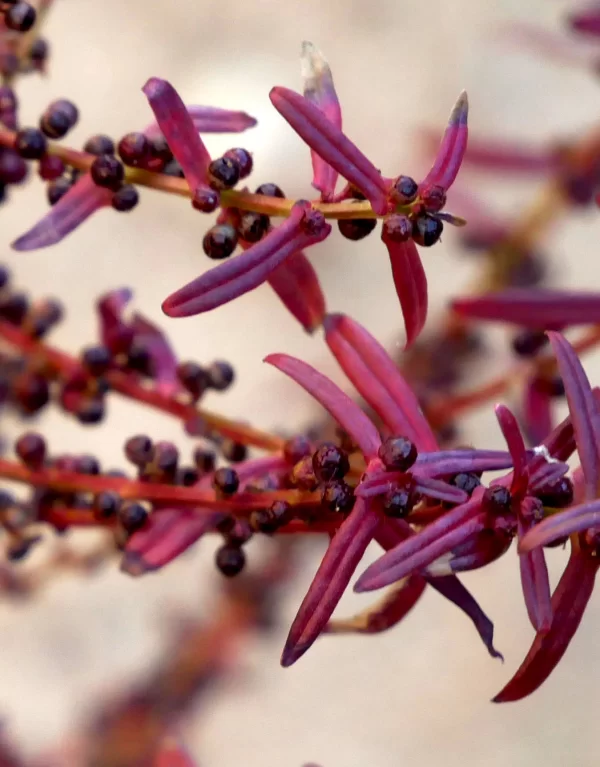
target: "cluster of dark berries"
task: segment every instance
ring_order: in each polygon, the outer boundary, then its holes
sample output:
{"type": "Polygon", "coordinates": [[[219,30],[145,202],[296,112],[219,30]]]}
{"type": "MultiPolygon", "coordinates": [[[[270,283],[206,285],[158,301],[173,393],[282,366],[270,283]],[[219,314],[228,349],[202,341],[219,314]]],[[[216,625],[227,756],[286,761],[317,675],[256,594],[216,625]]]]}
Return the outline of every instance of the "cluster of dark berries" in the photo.
{"type": "Polygon", "coordinates": [[[37,14],[35,8],[28,3],[21,0],[0,0],[0,12],[3,16],[5,26],[9,29],[18,32],[24,33],[29,31],[35,23],[37,14]]]}

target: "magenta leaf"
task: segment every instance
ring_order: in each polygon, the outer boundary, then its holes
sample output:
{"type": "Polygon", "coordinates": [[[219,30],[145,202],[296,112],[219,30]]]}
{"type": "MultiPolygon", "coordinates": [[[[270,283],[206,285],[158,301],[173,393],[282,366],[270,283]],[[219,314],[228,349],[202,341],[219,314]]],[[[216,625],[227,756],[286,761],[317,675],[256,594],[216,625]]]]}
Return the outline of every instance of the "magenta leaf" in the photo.
{"type": "Polygon", "coordinates": [[[585,372],[573,348],[565,338],[558,333],[550,332],[549,337],[563,381],[576,441],[577,449],[585,478],[586,498],[590,500],[596,497],[600,489],[600,412],[585,372]]]}
{"type": "Polygon", "coordinates": [[[148,100],[161,132],[164,136],[175,158],[181,166],[190,190],[194,192],[198,187],[207,185],[207,172],[211,159],[210,155],[198,133],[197,129],[180,96],[169,82],[157,78],[150,78],[142,89],[148,100]]]}
{"type": "Polygon", "coordinates": [[[405,348],[411,346],[423,328],[426,320],[428,307],[428,296],[427,279],[420,256],[414,241],[410,239],[405,241],[396,241],[390,237],[385,226],[382,229],[382,240],[387,247],[390,261],[395,288],[400,302],[404,320],[406,336],[405,348]]]}
{"type": "Polygon", "coordinates": [[[425,178],[419,185],[421,191],[431,186],[441,186],[446,190],[450,188],[458,173],[466,150],[468,137],[468,96],[464,90],[460,95],[452,111],[433,165],[425,178]]]}
{"type": "Polygon", "coordinates": [[[545,546],[554,541],[586,530],[600,526],[600,500],[595,500],[583,503],[547,517],[528,531],[520,542],[519,547],[522,552],[527,552],[539,547],[545,546]]]}
{"type": "Polygon", "coordinates": [[[463,166],[470,166],[488,171],[500,171],[504,173],[521,173],[529,175],[545,175],[556,169],[556,156],[553,150],[538,147],[487,139],[481,140],[474,140],[471,136],[463,162],[463,166]]]}
{"type": "MultiPolygon", "coordinates": [[[[304,84],[304,97],[322,111],[327,118],[339,131],[342,127],[342,116],[340,104],[336,93],[330,68],[322,53],[311,43],[305,41],[302,45],[301,59],[304,84]]],[[[329,200],[334,196],[338,172],[330,165],[324,161],[316,151],[311,150],[311,154],[313,169],[313,186],[320,191],[323,200],[329,200]]]]}
{"type": "Polygon", "coordinates": [[[462,316],[484,320],[507,322],[535,329],[559,329],[575,325],[600,323],[600,293],[575,291],[562,291],[547,289],[514,288],[495,293],[457,299],[452,302],[452,309],[462,316]]]}
{"type": "Polygon", "coordinates": [[[366,457],[371,458],[376,455],[381,442],[377,429],[356,403],[355,403],[330,380],[309,365],[293,357],[283,354],[272,354],[265,358],[266,362],[279,369],[298,383],[321,404],[352,438],[366,457]]]}
{"type": "Polygon", "coordinates": [[[528,476],[527,469],[527,452],[516,418],[506,406],[500,404],[496,406],[495,413],[513,461],[513,477],[511,487],[511,494],[518,495],[524,493],[527,487],[528,476]]]}
{"type": "MultiPolygon", "coordinates": [[[[552,620],[552,612],[549,576],[544,553],[542,549],[537,549],[527,552],[519,551],[519,559],[522,589],[529,618],[535,630],[541,632],[545,632],[549,630],[552,620]]],[[[541,503],[537,498],[527,497],[522,501],[518,517],[518,538],[520,542],[528,530],[535,526],[535,520],[541,508],[541,503]]]]}
{"type": "Polygon", "coordinates": [[[578,547],[574,546],[567,566],[552,597],[553,620],[549,630],[544,633],[538,632],[531,648],[525,659],[511,680],[494,698],[494,702],[511,702],[523,699],[541,686],[550,675],[566,651],[581,621],[584,612],[592,593],[598,566],[598,560],[584,555],[578,547]]]}
{"type": "MultiPolygon", "coordinates": [[[[186,110],[194,125],[195,130],[199,133],[238,133],[253,127],[257,124],[257,120],[245,112],[197,105],[187,105],[186,110]]],[[[163,135],[157,122],[153,122],[143,131],[148,138],[153,138],[163,135]]]]}
{"type": "Polygon", "coordinates": [[[326,311],[325,300],[317,275],[311,263],[303,252],[299,251],[291,256],[277,267],[268,277],[268,282],[282,302],[308,333],[313,333],[322,323],[326,311]]]}
{"type": "Polygon", "coordinates": [[[510,454],[505,451],[483,450],[466,448],[443,451],[420,453],[412,470],[415,476],[436,476],[451,475],[466,472],[475,472],[492,471],[511,468],[513,464],[510,454]]]}
{"type": "Polygon", "coordinates": [[[308,99],[286,88],[276,87],[270,91],[270,99],[277,110],[312,150],[365,195],[370,202],[373,209],[378,215],[383,215],[388,210],[387,190],[386,183],[377,169],[326,115],[308,99]]]}
{"type": "Polygon", "coordinates": [[[467,501],[469,496],[465,491],[444,481],[430,477],[415,475],[415,492],[434,499],[456,504],[461,504],[467,501]]]}
{"type": "Polygon", "coordinates": [[[12,249],[19,251],[29,251],[50,246],[59,242],[97,211],[110,205],[113,194],[111,190],[98,186],[93,182],[90,173],[85,173],[36,225],[12,243],[12,249]]]}
{"type": "Polygon", "coordinates": [[[578,11],[572,14],[568,18],[568,23],[573,30],[585,35],[596,38],[600,37],[600,8],[596,7],[578,11]]]}
{"type": "Polygon", "coordinates": [[[332,230],[320,213],[312,210],[309,203],[302,201],[294,204],[289,217],[279,226],[271,230],[266,236],[243,253],[210,270],[169,296],[163,303],[162,308],[167,315],[174,317],[191,316],[211,310],[240,296],[261,285],[282,262],[299,251],[324,240],[332,230]]]}
{"type": "Polygon", "coordinates": [[[177,374],[178,361],[163,331],[141,315],[134,313],[131,325],[136,340],[142,343],[149,356],[152,377],[157,385],[157,389],[166,395],[171,396],[182,389],[177,374]]]}
{"type": "Polygon", "coordinates": [[[359,499],[350,514],[342,524],[334,536],[320,565],[308,591],[293,622],[282,654],[281,663],[284,667],[292,665],[309,649],[319,635],[323,631],[374,534],[379,524],[380,518],[378,513],[366,502],[359,499]]]}
{"type": "Polygon", "coordinates": [[[102,344],[108,348],[113,354],[123,353],[128,350],[134,335],[133,328],[123,318],[123,311],[134,295],[128,287],[111,291],[100,298],[97,303],[97,309],[99,316],[99,336],[102,344]]]}
{"type": "Polygon", "coordinates": [[[552,400],[548,386],[540,386],[537,376],[529,376],[524,386],[522,415],[523,427],[530,443],[539,444],[548,436],[552,429],[552,400]]]}
{"type": "Polygon", "coordinates": [[[354,386],[376,412],[393,434],[406,436],[414,443],[420,451],[437,451],[437,444],[433,432],[421,410],[418,400],[408,384],[404,379],[398,367],[378,341],[361,325],[346,315],[340,314],[331,314],[325,319],[326,341],[343,370],[354,386]]]}
{"type": "Polygon", "coordinates": [[[474,570],[485,566],[495,561],[509,549],[513,538],[490,530],[485,530],[476,536],[455,547],[452,551],[450,556],[441,558],[427,568],[427,572],[436,575],[443,575],[474,570]]]}

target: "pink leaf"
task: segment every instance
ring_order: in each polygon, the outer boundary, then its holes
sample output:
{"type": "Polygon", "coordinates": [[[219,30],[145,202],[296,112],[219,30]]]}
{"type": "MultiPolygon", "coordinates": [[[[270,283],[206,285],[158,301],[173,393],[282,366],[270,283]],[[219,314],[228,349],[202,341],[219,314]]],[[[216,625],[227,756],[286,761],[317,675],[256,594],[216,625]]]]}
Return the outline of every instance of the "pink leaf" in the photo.
{"type": "MultiPolygon", "coordinates": [[[[245,112],[197,105],[187,105],[186,110],[193,123],[195,130],[199,133],[238,133],[255,126],[258,121],[245,112]]],[[[163,134],[157,122],[153,122],[143,132],[149,138],[155,138],[163,134]]]]}
{"type": "Polygon", "coordinates": [[[312,333],[322,324],[326,309],[324,296],[316,273],[309,260],[302,251],[298,251],[282,263],[272,272],[268,278],[269,283],[284,305],[300,323],[308,333],[312,333]]]}
{"type": "Polygon", "coordinates": [[[573,506],[566,510],[549,516],[533,527],[525,534],[519,545],[520,551],[525,552],[531,551],[536,548],[544,546],[556,540],[600,526],[600,500],[595,500],[573,506]]]}
{"type": "Polygon", "coordinates": [[[531,375],[525,383],[522,419],[524,423],[524,430],[531,444],[539,444],[548,436],[552,429],[552,399],[548,387],[540,386],[537,377],[531,375]]]}
{"type": "Polygon", "coordinates": [[[526,491],[528,478],[526,464],[527,466],[527,454],[525,446],[516,418],[506,406],[500,404],[496,406],[495,413],[513,461],[513,477],[511,487],[511,493],[518,496],[526,491]]]}
{"type": "Polygon", "coordinates": [[[452,111],[432,168],[419,186],[422,191],[434,185],[442,187],[446,190],[450,188],[458,173],[466,150],[468,137],[468,100],[467,95],[464,90],[460,95],[452,111]]]}

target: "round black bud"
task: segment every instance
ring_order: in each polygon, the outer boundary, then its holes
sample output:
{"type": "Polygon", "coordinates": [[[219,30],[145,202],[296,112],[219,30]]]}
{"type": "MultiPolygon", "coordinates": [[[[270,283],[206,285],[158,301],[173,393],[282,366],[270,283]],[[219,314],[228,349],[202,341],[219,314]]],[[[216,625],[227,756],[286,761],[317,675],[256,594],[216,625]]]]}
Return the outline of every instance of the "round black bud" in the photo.
{"type": "Polygon", "coordinates": [[[51,206],[55,205],[69,190],[72,186],[71,180],[64,177],[60,177],[48,184],[46,193],[48,201],[51,206]]]}
{"type": "Polygon", "coordinates": [[[99,396],[83,400],[75,414],[80,423],[87,425],[99,424],[103,419],[105,414],[105,406],[103,401],[99,396]]]}
{"type": "Polygon", "coordinates": [[[470,496],[481,483],[480,477],[473,473],[463,472],[454,476],[450,481],[451,484],[467,493],[470,496]]]}
{"type": "Polygon", "coordinates": [[[415,463],[418,453],[415,445],[409,439],[400,436],[387,438],[379,447],[378,454],[387,471],[406,471],[415,463]]]}
{"type": "Polygon", "coordinates": [[[234,381],[235,375],[233,367],[228,362],[217,360],[212,363],[207,369],[210,387],[218,391],[223,391],[229,388],[234,381]]]}
{"type": "Polygon", "coordinates": [[[180,382],[195,400],[199,399],[204,393],[210,385],[208,374],[199,364],[190,361],[181,363],[177,366],[177,376],[180,382]]]}
{"type": "Polygon", "coordinates": [[[353,489],[348,484],[343,481],[334,480],[326,483],[323,488],[321,494],[321,502],[324,507],[330,511],[346,513],[352,510],[355,500],[353,489]]]}
{"type": "Polygon", "coordinates": [[[83,148],[84,152],[97,156],[108,155],[114,154],[115,150],[115,146],[113,140],[108,136],[102,134],[98,134],[91,137],[85,143],[83,148]]]}
{"type": "Polygon", "coordinates": [[[215,556],[215,562],[218,569],[225,577],[233,577],[239,574],[244,568],[246,560],[245,553],[240,547],[229,544],[225,544],[218,549],[215,556]]]}
{"type": "Polygon", "coordinates": [[[48,57],[50,48],[47,40],[43,38],[37,38],[32,45],[29,52],[29,57],[32,63],[39,68],[44,64],[48,57]]]}
{"type": "Polygon", "coordinates": [[[285,198],[285,194],[276,184],[272,183],[266,183],[261,185],[256,189],[255,194],[263,195],[272,197],[285,198]]]}
{"type": "Polygon", "coordinates": [[[39,126],[44,135],[52,139],[58,139],[64,137],[72,126],[67,114],[65,112],[58,110],[51,111],[47,110],[40,118],[39,126]]]}
{"type": "Polygon", "coordinates": [[[416,500],[412,480],[408,477],[406,482],[397,485],[390,489],[384,497],[383,504],[384,513],[388,516],[394,518],[404,518],[411,512],[416,500]]]}
{"type": "Polygon", "coordinates": [[[388,217],[383,224],[382,236],[393,242],[404,242],[412,237],[413,227],[411,220],[407,216],[395,214],[388,217]]]}
{"type": "Polygon", "coordinates": [[[13,151],[6,149],[4,150],[0,149],[0,182],[3,184],[17,184],[23,181],[26,177],[28,173],[28,168],[23,158],[13,151]]]}
{"type": "Polygon", "coordinates": [[[240,148],[233,148],[224,153],[224,157],[236,161],[239,167],[239,178],[242,179],[250,175],[253,167],[253,161],[252,156],[246,149],[240,148]]]}
{"type": "Polygon", "coordinates": [[[176,446],[172,443],[168,441],[160,441],[155,444],[153,451],[152,463],[160,473],[174,479],[177,470],[179,457],[179,452],[176,446]]]}
{"type": "Polygon", "coordinates": [[[27,432],[19,437],[15,445],[15,452],[25,465],[34,470],[41,468],[44,463],[46,455],[46,444],[44,439],[40,434],[33,432],[27,432]]]}
{"type": "Polygon", "coordinates": [[[150,376],[152,371],[151,356],[148,348],[143,338],[134,338],[127,355],[127,366],[136,371],[146,376],[150,376]]]}
{"type": "Polygon", "coordinates": [[[135,186],[130,184],[125,184],[118,189],[113,196],[111,202],[113,208],[119,212],[127,212],[136,207],[139,201],[139,195],[135,186]]]}
{"type": "Polygon", "coordinates": [[[13,391],[16,402],[25,413],[31,415],[36,413],[49,403],[50,397],[50,391],[48,381],[42,376],[38,374],[27,373],[23,373],[16,378],[13,385],[13,391]]]}
{"type": "Polygon", "coordinates": [[[283,451],[284,458],[289,464],[294,465],[303,458],[312,454],[312,448],[310,440],[306,437],[301,435],[298,435],[287,440],[284,446],[283,451]]]}
{"type": "Polygon", "coordinates": [[[564,476],[554,482],[544,487],[536,494],[543,505],[552,508],[564,508],[568,506],[573,502],[574,496],[574,490],[572,481],[568,477],[564,476]]]}
{"type": "Polygon", "coordinates": [[[94,182],[99,186],[111,189],[118,189],[124,178],[124,169],[122,163],[112,155],[106,154],[98,157],[93,163],[91,167],[91,175],[94,182]]]}
{"type": "Polygon", "coordinates": [[[376,226],[377,222],[377,218],[369,218],[365,219],[339,219],[337,223],[340,233],[346,238],[353,241],[357,241],[361,240],[370,234],[376,226]]]}
{"type": "Polygon", "coordinates": [[[233,188],[238,182],[240,178],[240,167],[238,161],[229,157],[221,157],[211,162],[208,167],[208,183],[213,189],[220,190],[233,188]]]}
{"type": "Polygon", "coordinates": [[[92,376],[101,376],[107,371],[111,364],[112,359],[111,354],[108,348],[101,345],[85,348],[82,353],[82,363],[92,376]]]}
{"type": "Polygon", "coordinates": [[[542,331],[525,329],[513,337],[511,344],[514,351],[519,357],[533,357],[539,350],[545,346],[548,341],[546,334],[542,331]]]}
{"type": "Polygon", "coordinates": [[[178,468],[177,477],[177,484],[185,486],[193,486],[198,480],[200,475],[197,469],[189,466],[178,468]]]}
{"type": "Polygon", "coordinates": [[[19,32],[27,32],[32,28],[36,20],[36,9],[27,2],[18,2],[13,5],[5,12],[4,21],[7,28],[19,32]]]}
{"type": "Polygon", "coordinates": [[[118,144],[117,150],[120,157],[125,164],[131,166],[137,166],[143,163],[150,156],[151,147],[149,139],[142,132],[130,132],[121,138],[118,144]]]}
{"type": "Polygon", "coordinates": [[[101,521],[113,518],[119,511],[122,501],[121,497],[116,493],[112,491],[103,491],[95,497],[93,505],[93,513],[96,520],[101,521]]]}
{"type": "Polygon", "coordinates": [[[8,269],[4,265],[0,264],[0,290],[5,287],[9,283],[10,279],[10,273],[8,269]]]}
{"type": "Polygon", "coordinates": [[[484,493],[482,505],[485,510],[493,514],[502,514],[510,512],[512,500],[510,492],[507,488],[500,486],[493,486],[486,489],[484,493]]]}
{"type": "Polygon", "coordinates": [[[270,220],[268,216],[252,212],[246,212],[240,216],[239,222],[237,225],[237,232],[239,237],[247,242],[252,243],[258,242],[268,231],[270,224],[270,220]]]}
{"type": "Polygon", "coordinates": [[[237,234],[235,228],[229,224],[218,224],[209,229],[203,239],[203,249],[206,255],[213,259],[218,260],[229,257],[234,251],[237,245],[237,234]]]}
{"type": "Polygon", "coordinates": [[[0,318],[9,322],[14,325],[19,325],[24,321],[29,309],[29,301],[27,297],[24,293],[12,293],[0,299],[0,318]]]}
{"type": "Polygon", "coordinates": [[[198,187],[195,191],[192,200],[192,205],[195,209],[205,213],[211,213],[219,206],[219,196],[217,192],[207,187],[198,187]]]}
{"type": "Polygon", "coordinates": [[[243,461],[247,458],[248,450],[246,445],[230,439],[224,439],[221,445],[221,452],[224,458],[228,461],[235,463],[243,461]]]}
{"type": "Polygon", "coordinates": [[[43,180],[50,181],[60,178],[63,174],[65,170],[65,164],[57,155],[46,154],[41,158],[38,171],[40,176],[43,180]]]}
{"type": "Polygon", "coordinates": [[[416,199],[418,192],[418,185],[416,181],[409,176],[401,175],[395,181],[393,189],[393,197],[398,204],[407,205],[411,203],[416,199]]]}
{"type": "Polygon", "coordinates": [[[215,490],[226,495],[231,495],[235,493],[239,486],[239,476],[232,468],[220,468],[214,472],[213,485],[215,490]]]}
{"type": "Polygon", "coordinates": [[[205,474],[214,470],[216,462],[216,457],[214,452],[202,449],[203,448],[196,448],[193,455],[194,462],[198,470],[201,474],[205,474]]]}
{"type": "Polygon", "coordinates": [[[22,157],[26,159],[40,159],[45,153],[47,149],[47,143],[46,139],[40,130],[33,128],[25,128],[17,132],[15,139],[14,146],[15,151],[22,157]]]}
{"type": "Polygon", "coordinates": [[[154,447],[151,439],[145,435],[137,435],[130,438],[126,441],[124,449],[126,458],[137,467],[142,467],[152,460],[154,447]]]}
{"type": "Polygon", "coordinates": [[[122,505],[118,510],[118,518],[123,528],[128,534],[132,534],[141,528],[145,523],[148,517],[148,513],[145,507],[139,503],[132,502],[122,505]]]}
{"type": "Polygon", "coordinates": [[[97,457],[87,454],[76,457],[76,472],[89,475],[98,475],[100,472],[100,464],[97,457]]]}
{"type": "Polygon", "coordinates": [[[441,211],[446,203],[446,193],[443,187],[436,185],[428,187],[421,192],[421,199],[427,211],[435,213],[436,212],[441,211]]]}
{"type": "Polygon", "coordinates": [[[413,223],[413,227],[412,236],[416,243],[425,247],[430,247],[438,241],[443,231],[443,221],[427,214],[423,214],[416,217],[413,223]]]}
{"type": "Polygon", "coordinates": [[[150,154],[152,158],[160,160],[163,166],[173,160],[173,154],[164,136],[160,135],[150,139],[150,154]]]}
{"type": "Polygon", "coordinates": [[[332,443],[325,443],[318,448],[314,453],[312,457],[313,468],[315,475],[319,481],[324,482],[341,479],[346,475],[350,468],[349,461],[347,454],[336,445],[332,443]]]}

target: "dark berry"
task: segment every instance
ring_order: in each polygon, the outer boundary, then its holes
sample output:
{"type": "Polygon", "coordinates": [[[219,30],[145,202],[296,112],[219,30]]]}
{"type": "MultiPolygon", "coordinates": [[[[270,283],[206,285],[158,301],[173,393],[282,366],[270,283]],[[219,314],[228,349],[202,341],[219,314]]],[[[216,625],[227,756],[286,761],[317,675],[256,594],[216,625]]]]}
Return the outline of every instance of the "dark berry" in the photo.
{"type": "Polygon", "coordinates": [[[88,475],[98,475],[100,472],[100,464],[97,458],[91,455],[80,455],[76,461],[76,472],[88,475]]]}
{"type": "Polygon", "coordinates": [[[112,359],[111,354],[108,348],[101,345],[85,348],[82,354],[82,362],[91,375],[96,376],[101,376],[107,371],[111,364],[112,359]]]}
{"type": "Polygon", "coordinates": [[[451,484],[467,493],[470,496],[481,483],[481,481],[478,475],[473,473],[462,472],[454,476],[450,481],[451,484]]]}
{"type": "Polygon", "coordinates": [[[196,467],[201,474],[205,474],[214,470],[216,461],[216,457],[214,452],[205,450],[201,448],[196,448],[193,456],[196,467]]]}
{"type": "Polygon", "coordinates": [[[113,140],[109,137],[103,134],[99,134],[89,138],[84,145],[83,150],[87,153],[97,156],[110,155],[114,154],[115,150],[115,146],[113,140]]]}
{"type": "Polygon", "coordinates": [[[102,187],[113,189],[118,189],[124,178],[124,169],[122,163],[112,155],[106,154],[98,157],[93,163],[91,167],[91,175],[95,184],[102,187]]]}
{"type": "Polygon", "coordinates": [[[276,184],[272,183],[266,183],[261,185],[256,189],[255,193],[261,195],[268,196],[272,197],[285,198],[285,194],[276,184]]]}
{"type": "Polygon", "coordinates": [[[312,456],[308,455],[297,462],[290,473],[290,480],[291,484],[303,490],[311,491],[315,490],[318,485],[318,481],[313,468],[312,456]]]}
{"type": "Polygon", "coordinates": [[[483,496],[483,506],[485,510],[493,514],[503,514],[510,512],[512,500],[511,495],[508,489],[500,486],[493,486],[486,489],[483,496]]]}
{"type": "Polygon", "coordinates": [[[164,136],[160,135],[150,140],[150,153],[151,157],[161,162],[161,167],[164,167],[168,163],[173,160],[173,154],[164,136]]]}
{"type": "Polygon", "coordinates": [[[219,201],[219,196],[217,192],[207,187],[198,187],[195,191],[192,200],[192,206],[199,211],[206,213],[211,213],[218,207],[219,201]]]}
{"type": "Polygon", "coordinates": [[[221,453],[225,459],[233,463],[237,463],[243,461],[247,458],[248,450],[245,444],[229,439],[224,439],[221,445],[221,453]]]}
{"type": "Polygon", "coordinates": [[[213,485],[216,490],[226,495],[231,495],[235,493],[239,486],[239,476],[232,468],[221,468],[215,471],[213,481],[213,485]]]}
{"type": "Polygon", "coordinates": [[[159,441],[154,446],[152,460],[153,465],[159,473],[168,477],[174,479],[176,474],[179,458],[179,452],[177,448],[173,443],[166,441],[159,441]]]}
{"type": "Polygon", "coordinates": [[[136,207],[139,201],[139,195],[135,185],[125,184],[118,189],[113,196],[111,202],[113,208],[120,212],[127,212],[136,207]]]}
{"type": "Polygon", "coordinates": [[[150,376],[152,372],[152,360],[150,352],[146,343],[143,338],[134,338],[134,339],[128,351],[127,360],[127,366],[132,369],[146,376],[150,376]]]}
{"type": "Polygon", "coordinates": [[[418,184],[414,179],[408,176],[401,175],[396,180],[394,184],[393,195],[398,204],[407,205],[411,203],[416,199],[418,192],[418,184]]]}
{"type": "Polygon", "coordinates": [[[322,505],[330,511],[345,513],[351,511],[355,501],[353,489],[346,483],[342,481],[330,481],[322,488],[321,499],[322,505]]]}
{"type": "Polygon", "coordinates": [[[253,161],[252,156],[246,149],[240,148],[233,148],[224,153],[224,157],[236,161],[239,167],[239,178],[242,179],[250,175],[253,167],[253,161]]]}
{"type": "Polygon", "coordinates": [[[383,224],[382,237],[393,242],[404,242],[411,238],[413,231],[413,227],[412,223],[408,217],[403,215],[396,214],[388,217],[383,224]]]}
{"type": "Polygon", "coordinates": [[[153,453],[153,442],[147,435],[138,435],[128,439],[125,444],[125,453],[126,457],[130,462],[139,467],[143,467],[152,459],[153,453]]]}
{"type": "Polygon", "coordinates": [[[0,290],[8,284],[10,280],[10,272],[5,266],[0,264],[0,290]]]}
{"type": "Polygon", "coordinates": [[[295,464],[304,457],[312,454],[312,449],[310,440],[306,437],[299,435],[288,439],[284,445],[283,452],[284,458],[289,464],[293,465],[295,464]]]}
{"type": "Polygon", "coordinates": [[[183,170],[178,162],[174,159],[166,164],[163,170],[164,174],[174,177],[184,178],[183,170]]]}
{"type": "Polygon", "coordinates": [[[45,63],[49,54],[49,45],[47,40],[43,38],[37,38],[32,45],[29,52],[30,61],[39,67],[45,63]]]}
{"type": "Polygon", "coordinates": [[[208,183],[213,189],[220,190],[233,188],[238,182],[240,178],[240,167],[238,161],[229,157],[221,157],[211,162],[208,167],[208,183]]]}
{"type": "Polygon", "coordinates": [[[370,234],[376,226],[377,222],[377,218],[368,218],[364,219],[339,219],[337,223],[340,233],[346,238],[353,241],[357,241],[361,240],[370,234]]]}
{"type": "Polygon", "coordinates": [[[12,562],[22,561],[29,553],[33,545],[40,540],[39,536],[34,536],[36,537],[15,540],[8,546],[6,554],[8,560],[12,562]]]}
{"type": "Polygon", "coordinates": [[[418,454],[416,446],[407,438],[399,436],[386,439],[379,448],[378,455],[385,467],[389,471],[406,471],[415,463],[418,454]]]}
{"type": "Polygon", "coordinates": [[[15,445],[15,452],[18,456],[29,468],[38,469],[43,465],[46,455],[46,444],[44,439],[40,434],[33,432],[28,432],[19,437],[15,445]]]}
{"type": "Polygon", "coordinates": [[[15,152],[11,150],[4,150],[0,149],[0,182],[4,184],[17,184],[23,181],[26,177],[28,173],[28,168],[23,158],[15,152]]]}
{"type": "Polygon", "coordinates": [[[15,380],[13,388],[15,399],[24,412],[28,414],[33,414],[39,411],[49,402],[50,396],[48,381],[41,375],[29,373],[23,373],[15,380]]]}
{"type": "Polygon", "coordinates": [[[427,211],[435,213],[442,210],[442,209],[446,203],[446,193],[443,187],[436,185],[434,185],[427,188],[421,192],[421,199],[427,211]]]}
{"type": "Polygon", "coordinates": [[[270,220],[268,216],[252,212],[246,212],[240,216],[239,222],[237,226],[237,232],[239,237],[247,242],[254,243],[259,241],[268,231],[270,224],[270,220]]]}
{"type": "Polygon", "coordinates": [[[140,529],[145,523],[148,517],[148,513],[145,507],[139,503],[131,502],[121,506],[118,511],[118,518],[123,528],[127,533],[131,534],[140,529]]]}
{"type": "Polygon", "coordinates": [[[121,497],[116,493],[112,491],[105,491],[100,493],[95,497],[93,505],[93,513],[95,518],[99,521],[113,518],[119,511],[122,501],[121,497]]]}
{"type": "Polygon", "coordinates": [[[350,468],[347,454],[341,450],[338,446],[332,443],[325,443],[318,448],[314,453],[312,457],[313,468],[315,475],[319,481],[324,482],[341,479],[346,475],[350,468]]]}
{"type": "Polygon", "coordinates": [[[549,340],[544,332],[540,331],[525,329],[513,337],[512,342],[512,347],[515,353],[522,357],[533,357],[549,340]]]}
{"type": "Polygon", "coordinates": [[[22,157],[26,159],[40,159],[45,153],[47,149],[47,141],[41,131],[35,128],[25,128],[17,132],[15,139],[14,146],[15,151],[22,157]]]}
{"type": "Polygon", "coordinates": [[[39,126],[44,135],[52,139],[58,139],[64,137],[72,126],[72,123],[68,113],[60,109],[48,109],[41,115],[39,126]]]}
{"type": "Polygon", "coordinates": [[[53,206],[69,191],[72,186],[71,180],[65,177],[61,177],[48,184],[47,189],[47,198],[50,205],[53,206]]]}
{"type": "Polygon", "coordinates": [[[188,466],[186,467],[182,467],[178,470],[177,475],[177,484],[180,484],[184,486],[193,486],[198,480],[200,475],[197,469],[193,467],[188,466]]]}
{"type": "Polygon", "coordinates": [[[543,505],[553,508],[563,508],[568,506],[573,502],[574,496],[574,490],[572,481],[568,477],[564,476],[555,482],[542,488],[536,494],[543,505]]]}
{"type": "Polygon", "coordinates": [[[27,32],[32,28],[36,20],[36,9],[27,2],[18,2],[13,5],[5,12],[4,21],[7,28],[19,32],[27,32]]]}
{"type": "Polygon", "coordinates": [[[0,318],[14,325],[20,325],[24,321],[29,309],[29,301],[26,295],[22,293],[12,293],[0,299],[0,318]]]}
{"type": "Polygon", "coordinates": [[[225,544],[218,549],[215,556],[216,566],[223,575],[227,577],[233,577],[239,574],[243,569],[245,565],[246,559],[244,551],[238,546],[234,546],[229,544],[225,544]]]}
{"type": "Polygon", "coordinates": [[[209,229],[203,239],[203,249],[206,255],[213,259],[219,260],[229,257],[234,251],[237,245],[237,234],[235,228],[229,224],[218,224],[209,229]]]}
{"type": "Polygon", "coordinates": [[[39,165],[39,175],[43,180],[50,181],[57,179],[62,176],[65,170],[64,162],[57,155],[46,154],[41,159],[39,165]]]}
{"type": "Polygon", "coordinates": [[[142,132],[132,132],[127,134],[119,141],[117,149],[119,156],[125,164],[134,167],[144,163],[150,154],[151,148],[149,139],[142,132]]]}
{"type": "Polygon", "coordinates": [[[99,424],[103,419],[105,414],[105,406],[103,400],[97,396],[92,398],[87,398],[80,403],[75,414],[80,423],[87,425],[99,424]]]}
{"type": "Polygon", "coordinates": [[[222,361],[214,361],[207,369],[210,387],[218,391],[223,391],[229,388],[233,383],[235,376],[234,369],[228,362],[222,361]]]}
{"type": "Polygon", "coordinates": [[[402,518],[407,516],[412,509],[416,501],[412,479],[408,476],[406,481],[391,488],[385,495],[383,501],[383,510],[386,515],[393,518],[402,518]]]}
{"type": "Polygon", "coordinates": [[[423,214],[416,217],[413,223],[413,227],[412,236],[416,243],[425,247],[430,247],[439,240],[443,230],[443,223],[441,220],[426,214],[423,214]]]}
{"type": "Polygon", "coordinates": [[[194,362],[182,362],[177,367],[177,377],[181,383],[192,396],[197,401],[204,393],[210,384],[208,375],[204,368],[194,362]]]}

